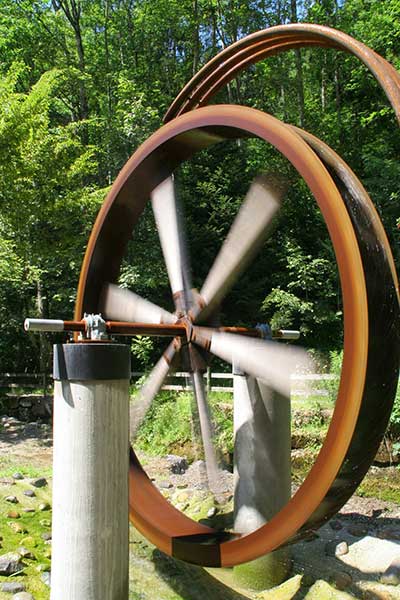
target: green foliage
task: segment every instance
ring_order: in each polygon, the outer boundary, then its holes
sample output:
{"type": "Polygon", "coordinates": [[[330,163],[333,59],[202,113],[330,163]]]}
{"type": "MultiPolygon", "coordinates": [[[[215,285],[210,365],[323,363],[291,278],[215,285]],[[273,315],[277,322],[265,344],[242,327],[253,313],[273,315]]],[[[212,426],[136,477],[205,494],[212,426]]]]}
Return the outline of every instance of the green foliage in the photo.
{"type": "Polygon", "coordinates": [[[177,447],[183,447],[192,439],[191,416],[191,405],[192,399],[191,394],[176,394],[165,392],[161,392],[154,400],[139,431],[136,443],[137,447],[151,454],[160,455],[164,455],[176,450],[177,447]]]}
{"type": "Polygon", "coordinates": [[[334,376],[334,378],[329,380],[322,380],[322,386],[328,393],[330,401],[334,404],[336,400],[339,387],[340,378],[343,359],[343,351],[331,351],[329,354],[330,361],[330,365],[329,374],[334,376]]]}
{"type": "Polygon", "coordinates": [[[265,299],[262,305],[262,309],[266,315],[272,315],[268,319],[273,329],[284,328],[288,323],[303,322],[304,317],[311,317],[313,312],[312,303],[300,299],[294,294],[279,288],[273,288],[269,295],[265,299]]]}
{"type": "MultiPolygon", "coordinates": [[[[394,403],[389,423],[389,433],[391,437],[398,440],[400,437],[400,385],[398,385],[394,403]]],[[[394,447],[394,450],[398,452],[400,450],[400,446],[397,448],[394,447]]]]}
{"type": "Polygon", "coordinates": [[[145,336],[138,335],[133,337],[131,343],[131,350],[132,354],[138,361],[140,368],[146,370],[151,366],[151,362],[152,353],[154,349],[154,343],[152,338],[145,336]]]}
{"type": "Polygon", "coordinates": [[[284,277],[287,281],[286,288],[274,287],[264,300],[261,307],[263,314],[271,324],[273,328],[285,328],[294,327],[299,328],[303,338],[309,344],[322,349],[328,349],[335,345],[339,345],[341,338],[341,326],[342,312],[337,303],[337,275],[336,270],[332,268],[332,260],[329,256],[330,248],[326,249],[327,258],[306,253],[299,245],[290,240],[286,240],[286,271],[284,277]]]}
{"type": "MultiPolygon", "coordinates": [[[[374,0],[254,2],[151,0],[80,3],[81,12],[71,20],[58,3],[0,0],[0,257],[0,370],[39,369],[40,344],[20,331],[25,315],[71,318],[84,247],[98,209],[113,180],[134,150],[162,124],[162,117],[173,98],[197,70],[223,47],[259,29],[296,20],[310,21],[337,27],[368,44],[399,67],[399,2],[374,0]]],[[[264,317],[274,325],[301,329],[303,344],[325,352],[342,347],[342,302],[334,254],[320,212],[306,187],[283,157],[257,138],[217,144],[183,165],[176,174],[177,190],[184,204],[195,286],[200,288],[253,178],[260,171],[279,172],[291,184],[273,233],[253,264],[244,273],[221,307],[221,322],[252,325],[264,317]]],[[[279,55],[249,67],[219,92],[216,101],[250,105],[310,130],[335,148],[363,180],[379,210],[399,264],[399,136],[393,135],[394,115],[375,82],[355,59],[329,49],[307,49],[300,52],[279,55]]],[[[122,265],[119,282],[167,308],[173,309],[167,276],[151,210],[144,209],[122,265]]],[[[151,354],[152,361],[163,349],[157,341],[151,354]]],[[[150,362],[150,350],[144,357],[139,343],[139,361],[150,362]]]]}
{"type": "MultiPolygon", "coordinates": [[[[196,410],[192,405],[194,396],[190,393],[177,393],[164,391],[158,394],[153,402],[139,431],[134,446],[152,455],[164,455],[170,453],[184,454],[192,460],[200,450],[200,441],[194,434],[195,428],[196,410]]],[[[210,393],[208,397],[216,430],[215,435],[216,445],[224,455],[233,452],[233,418],[232,395],[220,393],[210,393]]]]}
{"type": "Polygon", "coordinates": [[[24,316],[56,314],[60,317],[70,318],[73,308],[73,288],[76,284],[85,240],[91,227],[95,211],[102,197],[101,190],[95,190],[89,182],[97,167],[93,146],[82,144],[79,135],[79,127],[73,123],[63,124],[59,108],[63,75],[58,69],[44,73],[26,94],[17,90],[27,67],[20,63],[14,63],[0,83],[0,96],[3,107],[0,117],[0,133],[2,140],[0,148],[0,280],[1,315],[0,322],[1,333],[0,346],[1,369],[12,371],[35,368],[35,358],[38,354],[37,341],[21,333],[24,316]],[[27,346],[32,345],[32,352],[27,352],[27,346]]]}

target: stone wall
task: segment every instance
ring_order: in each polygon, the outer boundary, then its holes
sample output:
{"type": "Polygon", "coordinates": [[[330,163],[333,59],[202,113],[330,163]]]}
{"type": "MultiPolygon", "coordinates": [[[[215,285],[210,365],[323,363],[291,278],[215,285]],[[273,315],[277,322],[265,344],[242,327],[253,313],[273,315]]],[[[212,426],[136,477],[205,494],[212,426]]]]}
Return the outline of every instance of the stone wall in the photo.
{"type": "Polygon", "coordinates": [[[51,421],[52,415],[52,397],[39,394],[31,394],[27,393],[22,395],[6,394],[0,398],[0,412],[4,415],[12,416],[22,421],[30,422],[39,420],[46,422],[51,421]]]}

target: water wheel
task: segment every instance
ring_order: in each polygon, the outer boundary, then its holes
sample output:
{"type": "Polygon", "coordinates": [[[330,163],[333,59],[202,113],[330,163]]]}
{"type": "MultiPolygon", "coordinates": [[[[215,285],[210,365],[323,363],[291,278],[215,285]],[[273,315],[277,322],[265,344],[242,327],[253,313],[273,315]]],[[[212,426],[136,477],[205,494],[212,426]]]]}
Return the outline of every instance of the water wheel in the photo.
{"type": "Polygon", "coordinates": [[[376,211],[363,186],[346,164],[325,144],[308,133],[280,122],[270,115],[251,108],[229,105],[205,106],[218,89],[244,67],[272,53],[308,45],[334,46],[355,53],[374,73],[397,110],[400,105],[399,75],[386,61],[361,44],[339,32],[310,24],[278,27],[254,34],[223,51],[199,72],[177,98],[166,115],[166,124],[141,145],[122,169],[100,211],[90,237],[80,276],[75,318],[80,320],[84,313],[104,312],[107,318],[123,321],[185,326],[185,337],[175,337],[152,371],[141,392],[141,403],[145,410],[163,384],[175,355],[183,353],[189,356],[205,448],[210,480],[215,473],[215,460],[207,440],[210,436],[202,369],[210,353],[230,362],[238,361],[245,372],[270,381],[275,389],[281,389],[274,354],[289,364],[302,359],[300,352],[255,338],[257,332],[216,327],[212,318],[221,302],[266,237],[283,192],[275,180],[258,179],[247,197],[199,293],[193,293],[182,238],[182,220],[179,216],[174,191],[173,172],[199,152],[227,140],[256,137],[273,146],[289,160],[306,183],[320,209],[333,246],[340,278],[344,317],[344,357],[337,400],[328,433],[313,468],[286,506],[270,521],[250,534],[240,535],[232,531],[219,531],[194,521],[170,504],[153,484],[131,448],[130,476],[130,516],[133,524],[154,544],[171,556],[204,566],[231,566],[248,561],[282,546],[306,537],[338,511],[357,488],[373,460],[387,426],[397,386],[400,351],[400,326],[398,284],[390,247],[376,211]],[[151,198],[176,310],[167,311],[130,292],[122,291],[116,286],[126,248],[147,203],[151,198]]]}

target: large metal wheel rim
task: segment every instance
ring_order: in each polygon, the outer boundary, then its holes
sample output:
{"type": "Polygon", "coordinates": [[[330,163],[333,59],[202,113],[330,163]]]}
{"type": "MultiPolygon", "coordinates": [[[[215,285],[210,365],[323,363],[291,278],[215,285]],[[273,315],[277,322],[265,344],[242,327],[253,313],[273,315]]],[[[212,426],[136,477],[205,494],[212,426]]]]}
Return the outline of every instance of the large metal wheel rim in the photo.
{"type": "MultiPolygon", "coordinates": [[[[219,106],[198,110],[175,120],[157,132],[139,148],[121,172],[100,212],[90,239],[82,270],[76,310],[77,319],[88,307],[84,300],[88,282],[93,275],[90,271],[99,267],[98,243],[103,229],[116,200],[127,193],[125,186],[130,177],[155,150],[173,138],[195,128],[208,127],[231,127],[247,131],[272,143],[282,151],[288,140],[297,148],[297,153],[289,143],[286,149],[288,157],[308,182],[317,197],[336,250],[341,276],[345,309],[345,353],[343,373],[337,405],[327,439],[313,468],[301,488],[283,510],[270,522],[255,532],[239,539],[218,544],[219,554],[218,559],[214,550],[212,559],[202,558],[202,564],[212,564],[231,565],[246,561],[272,550],[295,534],[317,507],[329,489],[344,459],[358,415],[364,386],[368,340],[367,303],[362,265],[357,244],[349,217],[338,192],[328,174],[310,149],[289,128],[272,117],[248,108],[228,106],[219,106]],[[315,169],[323,179],[318,183],[315,169]]],[[[182,528],[171,538],[159,531],[152,524],[155,507],[165,509],[166,501],[156,490],[147,506],[143,506],[143,495],[138,502],[142,505],[137,507],[135,495],[138,490],[133,489],[134,495],[131,499],[131,515],[139,529],[167,553],[177,556],[189,548],[186,543],[181,546],[178,541],[181,536],[190,535],[186,517],[179,512],[182,528]]],[[[131,467],[131,484],[134,489],[139,471],[133,460],[131,467]]],[[[195,550],[188,560],[198,562],[195,550]]],[[[197,524],[189,520],[194,525],[193,534],[200,531],[197,524]]],[[[145,480],[139,478],[142,486],[146,484],[145,480]]],[[[168,511],[175,510],[168,504],[168,511]]]]}
{"type": "MultiPolygon", "coordinates": [[[[348,454],[337,478],[337,485],[333,486],[320,508],[310,520],[318,527],[338,510],[353,493],[372,463],[389,421],[398,382],[400,357],[400,303],[399,284],[393,258],[387,237],[374,206],[362,185],[344,162],[328,147],[318,139],[303,131],[298,130],[299,134],[311,145],[333,177],[340,191],[355,229],[362,257],[367,286],[370,330],[367,375],[362,407],[348,454]],[[367,238],[376,240],[370,245],[367,238]],[[379,280],[379,292],[375,280],[379,280]]],[[[296,23],[269,28],[246,36],[223,50],[199,70],[178,95],[167,111],[165,121],[191,110],[207,105],[219,90],[248,66],[268,57],[292,49],[312,47],[322,47],[345,51],[353,55],[367,67],[384,91],[400,123],[400,75],[390,63],[363,43],[340,31],[324,26],[313,24],[296,23]]]]}
{"type": "Polygon", "coordinates": [[[217,54],[199,70],[180,92],[170,106],[165,116],[166,122],[190,110],[207,105],[217,92],[240,72],[252,64],[278,53],[297,48],[313,46],[318,47],[328,47],[343,51],[353,55],[362,62],[368,68],[384,91],[392,106],[400,123],[400,75],[389,62],[363,43],[340,31],[330,27],[315,24],[299,23],[293,23],[273,27],[255,32],[235,42],[217,54]]]}

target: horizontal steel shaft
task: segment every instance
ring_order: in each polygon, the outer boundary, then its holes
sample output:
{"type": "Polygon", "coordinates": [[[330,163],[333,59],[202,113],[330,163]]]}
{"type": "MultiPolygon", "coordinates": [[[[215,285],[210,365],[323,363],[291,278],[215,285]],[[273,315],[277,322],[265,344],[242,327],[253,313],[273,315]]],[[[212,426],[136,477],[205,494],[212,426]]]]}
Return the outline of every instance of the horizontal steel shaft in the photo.
{"type": "MultiPolygon", "coordinates": [[[[158,324],[136,323],[116,321],[105,321],[105,328],[108,333],[114,335],[142,335],[168,337],[182,336],[186,336],[186,327],[182,324],[158,324]]],[[[24,323],[24,327],[26,331],[39,331],[58,332],[65,331],[86,333],[87,329],[87,324],[85,320],[77,321],[50,320],[42,319],[26,319],[24,323]]]]}
{"type": "MultiPolygon", "coordinates": [[[[105,328],[108,334],[115,335],[140,335],[164,337],[188,337],[190,329],[187,322],[179,322],[175,324],[156,324],[138,323],[114,321],[105,321],[105,328]]],[[[85,320],[77,321],[50,320],[44,319],[26,319],[24,323],[24,328],[26,331],[39,332],[58,332],[65,331],[86,333],[87,329],[87,324],[85,320]]],[[[264,333],[258,328],[232,327],[218,327],[213,331],[238,334],[258,338],[262,338],[264,333]]],[[[298,339],[300,333],[296,330],[280,330],[272,331],[272,338],[281,339],[298,339]]]]}

